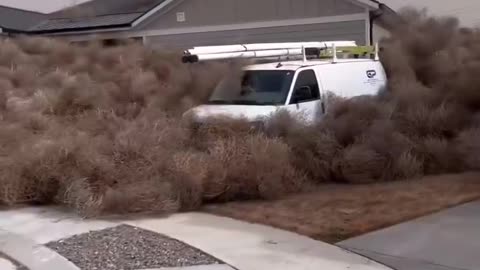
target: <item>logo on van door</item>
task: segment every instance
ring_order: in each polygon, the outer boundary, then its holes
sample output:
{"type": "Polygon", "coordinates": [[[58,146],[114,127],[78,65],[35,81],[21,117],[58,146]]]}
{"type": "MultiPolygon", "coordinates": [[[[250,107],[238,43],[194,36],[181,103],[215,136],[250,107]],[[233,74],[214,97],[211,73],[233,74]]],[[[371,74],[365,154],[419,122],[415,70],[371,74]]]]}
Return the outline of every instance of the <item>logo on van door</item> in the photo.
{"type": "MultiPolygon", "coordinates": [[[[376,70],[371,69],[373,70],[367,70],[366,72],[367,78],[365,82],[363,83],[368,84],[371,86],[376,86],[383,81],[383,78],[380,78],[380,79],[376,76],[378,75],[376,71],[376,70]]],[[[380,77],[382,77],[381,75],[380,77]]]]}
{"type": "Polygon", "coordinates": [[[367,72],[366,70],[367,77],[371,79],[375,77],[377,73],[376,72],[375,70],[368,70],[367,72]]]}

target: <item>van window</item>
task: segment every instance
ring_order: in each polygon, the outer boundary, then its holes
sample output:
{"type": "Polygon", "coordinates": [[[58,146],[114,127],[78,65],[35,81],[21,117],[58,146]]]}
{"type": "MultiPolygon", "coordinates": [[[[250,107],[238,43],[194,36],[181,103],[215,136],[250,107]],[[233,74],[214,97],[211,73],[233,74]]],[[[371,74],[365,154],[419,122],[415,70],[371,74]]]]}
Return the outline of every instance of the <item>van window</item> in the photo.
{"type": "Polygon", "coordinates": [[[220,83],[212,94],[208,103],[211,104],[224,104],[247,105],[284,105],[287,98],[295,72],[291,70],[246,70],[240,77],[236,74],[231,78],[227,78],[220,83]]]}
{"type": "Polygon", "coordinates": [[[317,79],[313,70],[305,70],[300,72],[297,78],[294,89],[291,99],[290,104],[294,104],[311,101],[320,99],[320,94],[319,87],[317,79]]]}

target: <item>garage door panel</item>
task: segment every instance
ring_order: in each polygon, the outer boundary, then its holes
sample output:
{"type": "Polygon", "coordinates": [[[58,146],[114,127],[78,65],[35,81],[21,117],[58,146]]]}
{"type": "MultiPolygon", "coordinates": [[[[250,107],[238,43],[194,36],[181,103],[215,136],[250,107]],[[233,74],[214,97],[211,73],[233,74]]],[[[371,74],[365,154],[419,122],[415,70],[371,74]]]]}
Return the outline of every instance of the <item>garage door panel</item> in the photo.
{"type": "Polygon", "coordinates": [[[185,47],[211,45],[242,43],[271,42],[315,41],[328,40],[354,40],[361,44],[365,44],[365,21],[358,21],[331,23],[300,25],[263,28],[222,31],[196,33],[171,35],[153,36],[147,38],[148,44],[153,47],[166,45],[169,46],[176,46],[185,47]]]}

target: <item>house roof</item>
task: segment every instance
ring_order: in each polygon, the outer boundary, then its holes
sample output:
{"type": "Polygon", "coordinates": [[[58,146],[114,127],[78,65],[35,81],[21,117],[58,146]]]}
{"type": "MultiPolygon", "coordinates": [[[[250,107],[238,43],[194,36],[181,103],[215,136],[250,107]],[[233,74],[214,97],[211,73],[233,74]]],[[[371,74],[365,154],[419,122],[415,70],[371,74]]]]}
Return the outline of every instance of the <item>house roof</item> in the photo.
{"type": "MultiPolygon", "coordinates": [[[[40,34],[47,33],[56,33],[76,31],[82,31],[108,29],[116,29],[129,28],[134,26],[141,21],[175,0],[91,0],[82,4],[49,14],[47,18],[43,17],[44,20],[37,21],[37,23],[27,25],[28,32],[40,34]]],[[[378,9],[380,2],[373,0],[349,0],[363,5],[373,10],[378,9]]]]}
{"type": "Polygon", "coordinates": [[[92,0],[70,8],[69,8],[50,14],[48,19],[31,28],[30,31],[36,33],[48,33],[69,31],[73,30],[77,31],[94,29],[111,28],[130,27],[136,21],[163,4],[172,1],[170,0],[92,0]]]}
{"type": "Polygon", "coordinates": [[[90,1],[68,8],[50,14],[50,18],[58,19],[59,18],[84,17],[93,17],[109,15],[122,14],[140,13],[144,13],[150,10],[166,0],[95,0],[90,0],[90,1]]]}
{"type": "Polygon", "coordinates": [[[125,14],[121,14],[103,15],[94,17],[82,18],[58,18],[46,20],[35,26],[30,29],[31,32],[54,32],[58,31],[75,30],[86,30],[94,28],[96,29],[100,28],[121,27],[128,27],[130,24],[132,22],[144,13],[127,13],[125,14]]]}
{"type": "Polygon", "coordinates": [[[12,32],[20,32],[28,30],[31,27],[37,24],[43,20],[47,18],[47,15],[41,13],[23,10],[15,8],[3,6],[0,6],[0,28],[12,32]]]}

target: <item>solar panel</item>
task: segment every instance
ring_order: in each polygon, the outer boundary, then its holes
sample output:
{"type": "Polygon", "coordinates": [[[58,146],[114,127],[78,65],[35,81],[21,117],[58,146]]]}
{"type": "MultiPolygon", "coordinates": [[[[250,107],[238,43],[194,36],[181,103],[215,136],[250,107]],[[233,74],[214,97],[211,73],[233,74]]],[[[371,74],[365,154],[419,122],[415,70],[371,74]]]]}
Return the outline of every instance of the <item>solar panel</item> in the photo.
{"type": "Polygon", "coordinates": [[[130,13],[132,14],[127,14],[107,15],[94,17],[74,18],[51,19],[43,22],[37,25],[30,29],[32,31],[43,31],[60,30],[85,28],[104,27],[112,26],[129,24],[144,13],[130,13]]]}

